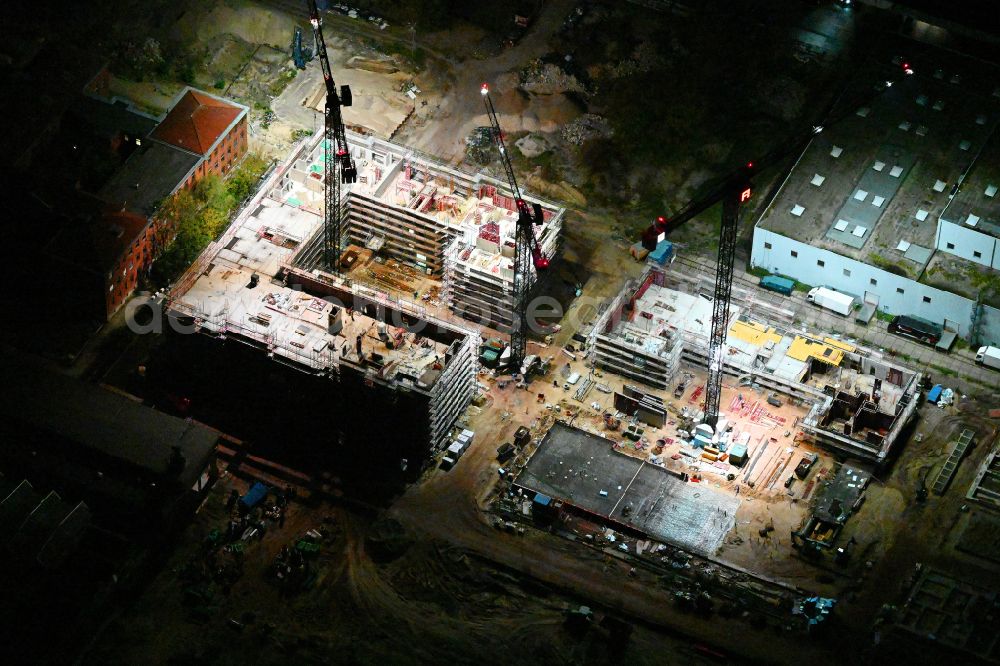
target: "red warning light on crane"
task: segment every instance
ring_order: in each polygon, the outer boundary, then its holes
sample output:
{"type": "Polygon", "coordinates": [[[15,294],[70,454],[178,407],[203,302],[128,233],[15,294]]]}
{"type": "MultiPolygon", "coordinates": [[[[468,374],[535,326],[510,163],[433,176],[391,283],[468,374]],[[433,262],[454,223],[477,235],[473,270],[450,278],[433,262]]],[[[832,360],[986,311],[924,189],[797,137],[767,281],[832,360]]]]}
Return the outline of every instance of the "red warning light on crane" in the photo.
{"type": "Polygon", "coordinates": [[[752,195],[752,190],[749,186],[740,192],[739,202],[742,203],[749,201],[752,195]]]}

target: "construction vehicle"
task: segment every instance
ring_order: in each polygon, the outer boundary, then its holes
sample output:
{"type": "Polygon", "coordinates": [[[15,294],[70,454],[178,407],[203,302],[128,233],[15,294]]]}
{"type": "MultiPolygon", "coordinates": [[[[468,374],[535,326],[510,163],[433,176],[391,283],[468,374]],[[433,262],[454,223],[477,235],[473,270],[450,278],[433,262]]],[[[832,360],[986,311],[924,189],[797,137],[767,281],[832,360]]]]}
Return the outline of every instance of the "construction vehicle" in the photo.
{"type": "Polygon", "coordinates": [[[317,54],[320,59],[326,90],[324,118],[325,129],[323,142],[325,175],[323,252],[326,269],[339,274],[341,270],[340,257],[342,238],[341,184],[351,184],[357,182],[357,168],[349,150],[341,108],[352,106],[352,93],[348,85],[340,86],[339,93],[333,77],[322,32],[322,23],[317,6],[316,0],[308,0],[310,19],[314,34],[317,54]]]}
{"type": "Polygon", "coordinates": [[[809,453],[802,458],[797,465],[794,471],[795,476],[800,479],[804,480],[813,466],[818,460],[818,455],[815,453],[809,453]]]}
{"type": "MultiPolygon", "coordinates": [[[[823,131],[825,124],[818,124],[792,140],[770,151],[759,160],[748,161],[716,182],[707,194],[685,204],[676,214],[669,217],[660,216],[642,233],[641,246],[652,253],[669,233],[720,202],[722,206],[718,256],[712,302],[712,315],[709,338],[708,361],[708,375],[705,387],[704,423],[714,428],[719,418],[726,336],[728,331],[734,265],[740,212],[753,198],[752,178],[760,170],[774,165],[794,154],[801,154],[816,135],[823,131]]],[[[841,108],[840,114],[835,117],[827,114],[826,125],[832,125],[891,88],[894,82],[890,80],[876,87],[874,93],[841,108]]],[[[904,79],[914,73],[909,63],[899,59],[904,79]]]]}
{"type": "Polygon", "coordinates": [[[492,128],[493,139],[497,147],[510,189],[514,197],[517,213],[515,245],[512,325],[510,330],[511,366],[519,369],[525,358],[528,331],[527,310],[537,271],[542,271],[548,268],[550,261],[543,253],[534,233],[534,226],[543,224],[544,218],[541,206],[538,202],[530,205],[522,198],[504,141],[503,135],[495,109],[489,94],[489,87],[484,82],[481,91],[492,128]]]}

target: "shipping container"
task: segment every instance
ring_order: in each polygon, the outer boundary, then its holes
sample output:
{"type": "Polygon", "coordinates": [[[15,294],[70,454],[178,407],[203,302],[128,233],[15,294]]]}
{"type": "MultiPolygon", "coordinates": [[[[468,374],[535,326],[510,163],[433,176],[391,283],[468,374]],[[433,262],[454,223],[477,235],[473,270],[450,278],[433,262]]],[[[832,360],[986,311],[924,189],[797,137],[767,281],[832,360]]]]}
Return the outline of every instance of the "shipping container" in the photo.
{"type": "Polygon", "coordinates": [[[759,285],[764,289],[787,295],[791,295],[794,289],[795,281],[790,279],[772,275],[768,275],[761,279],[759,285]]]}

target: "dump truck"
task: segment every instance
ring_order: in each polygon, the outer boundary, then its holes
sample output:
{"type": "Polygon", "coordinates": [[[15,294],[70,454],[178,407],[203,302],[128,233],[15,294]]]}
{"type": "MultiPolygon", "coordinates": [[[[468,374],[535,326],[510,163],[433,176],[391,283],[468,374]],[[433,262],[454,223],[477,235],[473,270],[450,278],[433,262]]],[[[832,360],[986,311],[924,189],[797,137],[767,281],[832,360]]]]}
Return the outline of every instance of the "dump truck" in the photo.
{"type": "Polygon", "coordinates": [[[983,365],[995,369],[1000,369],[1000,348],[992,346],[984,346],[979,348],[976,354],[976,364],[983,365]]]}
{"type": "Polygon", "coordinates": [[[794,289],[795,281],[790,279],[773,275],[769,275],[762,278],[759,283],[760,288],[765,289],[786,295],[791,295],[794,289]]]}
{"type": "Polygon", "coordinates": [[[846,316],[852,311],[855,303],[855,297],[834,290],[823,287],[815,287],[808,292],[807,296],[807,300],[818,306],[846,316]]]}

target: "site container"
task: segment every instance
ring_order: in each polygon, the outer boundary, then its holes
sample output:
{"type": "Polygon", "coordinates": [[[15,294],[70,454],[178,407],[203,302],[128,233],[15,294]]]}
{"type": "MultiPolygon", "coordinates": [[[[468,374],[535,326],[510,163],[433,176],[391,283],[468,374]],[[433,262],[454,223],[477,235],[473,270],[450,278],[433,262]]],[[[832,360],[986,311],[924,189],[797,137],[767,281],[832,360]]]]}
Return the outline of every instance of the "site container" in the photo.
{"type": "Polygon", "coordinates": [[[769,275],[762,278],[759,284],[762,288],[786,295],[791,295],[794,289],[795,282],[790,279],[772,275],[769,275]]]}

